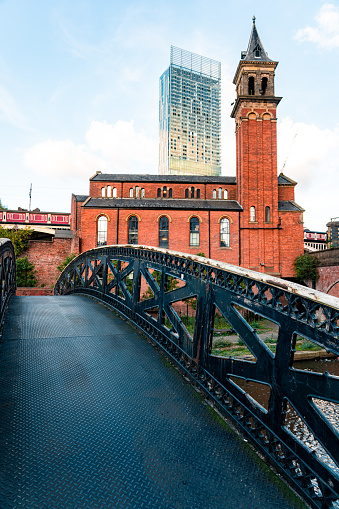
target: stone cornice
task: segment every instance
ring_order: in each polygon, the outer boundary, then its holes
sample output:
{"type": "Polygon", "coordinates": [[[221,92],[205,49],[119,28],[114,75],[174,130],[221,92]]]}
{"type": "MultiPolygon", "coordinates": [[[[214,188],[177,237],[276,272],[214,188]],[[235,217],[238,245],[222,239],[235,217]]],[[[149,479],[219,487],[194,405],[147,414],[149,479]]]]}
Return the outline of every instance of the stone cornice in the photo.
{"type": "Polygon", "coordinates": [[[248,108],[252,108],[255,102],[255,108],[260,108],[260,104],[262,104],[261,108],[267,108],[270,102],[273,105],[270,107],[276,107],[279,103],[283,97],[267,96],[268,97],[262,96],[251,96],[245,95],[247,96],[239,96],[236,100],[230,116],[234,119],[238,110],[240,106],[244,106],[244,103],[249,103],[248,108]]]}

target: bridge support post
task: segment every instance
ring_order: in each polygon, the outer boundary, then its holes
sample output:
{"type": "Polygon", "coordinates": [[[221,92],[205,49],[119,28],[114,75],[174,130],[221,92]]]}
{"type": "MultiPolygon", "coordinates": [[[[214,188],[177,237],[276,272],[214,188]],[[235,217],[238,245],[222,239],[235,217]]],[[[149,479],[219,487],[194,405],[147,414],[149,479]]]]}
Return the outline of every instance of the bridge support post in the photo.
{"type": "Polygon", "coordinates": [[[198,295],[197,304],[196,321],[193,345],[194,343],[193,358],[195,362],[205,368],[207,364],[207,359],[209,354],[210,344],[210,338],[213,318],[212,291],[211,284],[207,283],[202,286],[198,295]]]}

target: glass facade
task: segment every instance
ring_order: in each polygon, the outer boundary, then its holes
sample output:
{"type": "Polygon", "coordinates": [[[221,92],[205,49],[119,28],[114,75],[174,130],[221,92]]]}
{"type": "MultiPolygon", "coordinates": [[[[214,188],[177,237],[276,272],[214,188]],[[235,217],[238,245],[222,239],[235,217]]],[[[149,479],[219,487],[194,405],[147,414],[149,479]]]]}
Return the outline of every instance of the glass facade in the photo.
{"type": "Polygon", "coordinates": [[[183,174],[198,175],[221,175],[221,111],[220,104],[221,63],[175,47],[171,46],[171,59],[169,67],[160,78],[159,125],[159,173],[177,175],[183,174]]]}

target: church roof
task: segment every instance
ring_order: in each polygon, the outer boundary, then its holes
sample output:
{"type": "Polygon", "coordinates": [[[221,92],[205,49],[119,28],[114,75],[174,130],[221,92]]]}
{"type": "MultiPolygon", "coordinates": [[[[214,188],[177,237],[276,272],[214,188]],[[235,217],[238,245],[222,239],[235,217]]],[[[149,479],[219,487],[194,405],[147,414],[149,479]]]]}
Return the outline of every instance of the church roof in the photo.
{"type": "Polygon", "coordinates": [[[248,46],[247,50],[246,52],[242,52],[241,59],[247,61],[256,61],[273,62],[268,56],[264,48],[259,36],[255,23],[255,18],[253,15],[253,24],[248,46]]]}
{"type": "Polygon", "coordinates": [[[97,173],[89,180],[93,181],[108,182],[133,182],[170,183],[205,184],[236,184],[236,176],[229,176],[189,175],[170,175],[148,174],[107,174],[97,173]]]}
{"type": "Polygon", "coordinates": [[[89,197],[88,195],[73,195],[75,199],[76,202],[82,202],[86,201],[89,197]]]}
{"type": "Polygon", "coordinates": [[[289,201],[279,201],[278,204],[278,211],[291,211],[304,212],[305,210],[295,202],[291,200],[289,201]]]}
{"type": "Polygon", "coordinates": [[[96,197],[90,199],[81,206],[88,208],[108,208],[131,209],[170,209],[201,210],[242,211],[243,209],[241,205],[235,200],[225,200],[177,199],[140,199],[118,198],[101,198],[96,197]]]}
{"type": "MultiPolygon", "coordinates": [[[[129,182],[133,183],[138,182],[143,183],[147,182],[156,183],[165,183],[208,184],[217,184],[221,185],[232,184],[236,184],[236,176],[215,176],[177,175],[142,174],[102,174],[101,172],[97,172],[94,176],[90,178],[91,181],[108,182],[129,182]]],[[[282,173],[280,173],[278,177],[278,185],[296,185],[296,182],[282,173]]],[[[74,195],[76,201],[83,202],[88,198],[88,195],[74,195]]]]}
{"type": "Polygon", "coordinates": [[[278,185],[287,185],[291,186],[292,185],[294,186],[298,183],[293,180],[285,175],[281,172],[278,177],[278,185]]]}

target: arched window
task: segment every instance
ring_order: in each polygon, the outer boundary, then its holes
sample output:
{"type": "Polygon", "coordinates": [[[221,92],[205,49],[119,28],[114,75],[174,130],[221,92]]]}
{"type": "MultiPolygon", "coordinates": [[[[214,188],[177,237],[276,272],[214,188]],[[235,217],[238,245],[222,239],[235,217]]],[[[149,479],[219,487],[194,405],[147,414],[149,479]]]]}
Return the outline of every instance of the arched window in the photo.
{"type": "Polygon", "coordinates": [[[138,198],[139,198],[139,188],[137,185],[135,188],[135,197],[138,198]]]}
{"type": "Polygon", "coordinates": [[[185,192],[185,198],[189,198],[189,189],[186,189],[185,192]]]}
{"type": "Polygon", "coordinates": [[[157,191],[157,198],[161,198],[161,188],[158,188],[157,191]]]}
{"type": "Polygon", "coordinates": [[[250,220],[251,222],[255,222],[256,220],[256,213],[255,208],[256,207],[252,206],[250,208],[250,220]]]}
{"type": "Polygon", "coordinates": [[[100,246],[107,245],[107,219],[105,216],[101,216],[98,218],[97,225],[97,246],[100,246]]]}
{"type": "Polygon", "coordinates": [[[192,217],[190,220],[190,246],[199,246],[199,229],[200,225],[199,220],[197,217],[192,217]]]}
{"type": "Polygon", "coordinates": [[[200,199],[200,189],[197,189],[196,194],[196,198],[199,199],[200,199]]]}
{"type": "Polygon", "coordinates": [[[128,244],[138,244],[138,219],[136,216],[132,216],[129,218],[128,227],[128,244]]]}
{"type": "Polygon", "coordinates": [[[141,188],[141,198],[144,198],[145,196],[145,189],[143,188],[141,188]]]}
{"type": "Polygon", "coordinates": [[[191,187],[191,198],[194,198],[195,194],[195,188],[193,187],[191,187]]]}
{"type": "Polygon", "coordinates": [[[116,198],[117,196],[117,188],[114,187],[113,190],[113,198],[116,198]]]}
{"type": "Polygon", "coordinates": [[[270,208],[271,207],[267,206],[265,208],[265,222],[269,223],[271,219],[270,218],[270,208]]]}
{"type": "Polygon", "coordinates": [[[213,199],[216,199],[217,197],[217,192],[215,188],[213,191],[213,199]]]}
{"type": "Polygon", "coordinates": [[[170,247],[169,246],[169,222],[168,217],[164,216],[160,218],[159,225],[159,247],[166,248],[170,247]]]}
{"type": "Polygon", "coordinates": [[[167,188],[165,185],[163,188],[163,198],[167,198],[167,188]]]}
{"type": "Polygon", "coordinates": [[[102,187],[101,190],[101,197],[105,197],[106,193],[105,187],[102,187]]]}
{"type": "Polygon", "coordinates": [[[230,223],[229,219],[225,218],[222,218],[220,222],[220,247],[230,247],[230,223]]]}
{"type": "Polygon", "coordinates": [[[248,82],[248,95],[255,95],[254,82],[254,77],[252,76],[250,76],[248,82]]]}
{"type": "Polygon", "coordinates": [[[267,89],[268,79],[267,77],[263,77],[261,83],[261,91],[260,91],[262,95],[265,95],[266,89],[267,89]]]}
{"type": "Polygon", "coordinates": [[[228,199],[228,190],[226,189],[224,189],[224,199],[228,199]]]}
{"type": "Polygon", "coordinates": [[[111,197],[112,191],[112,189],[110,185],[108,185],[107,188],[107,197],[111,197]]]}
{"type": "Polygon", "coordinates": [[[129,197],[132,198],[133,198],[134,194],[134,192],[133,188],[130,188],[129,193],[129,197]]]}
{"type": "Polygon", "coordinates": [[[222,188],[220,187],[218,191],[218,199],[222,199],[222,188]]]}
{"type": "Polygon", "coordinates": [[[172,188],[169,189],[168,197],[171,198],[172,198],[173,194],[172,192],[172,188]]]}

